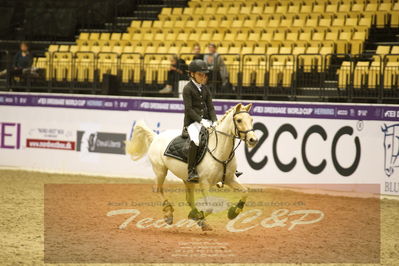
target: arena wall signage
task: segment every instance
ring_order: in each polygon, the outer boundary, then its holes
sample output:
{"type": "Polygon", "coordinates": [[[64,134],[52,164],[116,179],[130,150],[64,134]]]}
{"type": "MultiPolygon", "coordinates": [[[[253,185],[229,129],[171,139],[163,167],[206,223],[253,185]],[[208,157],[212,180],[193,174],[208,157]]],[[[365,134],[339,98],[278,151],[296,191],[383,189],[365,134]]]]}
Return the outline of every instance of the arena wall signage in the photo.
{"type": "MultiPolygon", "coordinates": [[[[238,167],[245,174],[239,179],[245,183],[286,184],[353,184],[351,189],[356,190],[356,184],[381,184],[381,193],[399,195],[399,122],[399,106],[386,105],[289,103],[254,101],[251,114],[254,118],[254,127],[260,139],[259,145],[250,151],[242,145],[237,151],[238,167]]],[[[151,166],[146,158],[133,163],[124,151],[124,141],[130,138],[135,121],[142,120],[157,133],[172,129],[171,134],[179,134],[183,123],[183,105],[180,99],[135,98],[104,96],[87,97],[74,95],[19,93],[0,93],[0,107],[2,116],[0,122],[0,166],[8,166],[41,170],[132,177],[153,177],[151,166]],[[48,141],[35,145],[47,146],[51,148],[33,148],[31,139],[48,141]],[[74,147],[76,153],[64,147],[69,143],[68,148],[74,147]],[[52,150],[53,145],[61,148],[52,150]]],[[[218,115],[222,114],[238,101],[215,100],[215,108],[218,115]]]]}

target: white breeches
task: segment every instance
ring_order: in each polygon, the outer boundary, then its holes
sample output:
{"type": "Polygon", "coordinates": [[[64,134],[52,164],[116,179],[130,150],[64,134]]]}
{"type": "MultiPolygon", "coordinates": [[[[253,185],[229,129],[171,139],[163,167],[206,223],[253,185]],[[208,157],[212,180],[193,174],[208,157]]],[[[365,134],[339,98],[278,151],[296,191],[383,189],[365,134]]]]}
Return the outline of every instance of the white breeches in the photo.
{"type": "Polygon", "coordinates": [[[190,138],[190,140],[194,142],[196,146],[199,146],[199,135],[202,125],[198,122],[192,122],[187,128],[188,133],[190,138]]]}

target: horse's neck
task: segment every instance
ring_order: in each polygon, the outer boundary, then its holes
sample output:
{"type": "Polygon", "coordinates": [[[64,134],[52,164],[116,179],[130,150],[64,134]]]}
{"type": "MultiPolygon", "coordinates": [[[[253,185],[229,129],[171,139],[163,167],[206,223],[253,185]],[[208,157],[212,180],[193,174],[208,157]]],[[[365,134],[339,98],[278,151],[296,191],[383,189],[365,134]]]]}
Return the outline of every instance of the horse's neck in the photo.
{"type": "MultiPolygon", "coordinates": [[[[218,133],[215,132],[215,133],[211,135],[210,142],[210,148],[213,149],[217,144],[215,151],[213,152],[216,157],[221,160],[226,160],[228,159],[233,148],[234,143],[234,139],[225,135],[218,133]]],[[[232,125],[228,123],[232,120],[228,118],[230,117],[226,117],[221,123],[216,126],[216,130],[227,134],[231,134],[232,130],[232,125]]]]}

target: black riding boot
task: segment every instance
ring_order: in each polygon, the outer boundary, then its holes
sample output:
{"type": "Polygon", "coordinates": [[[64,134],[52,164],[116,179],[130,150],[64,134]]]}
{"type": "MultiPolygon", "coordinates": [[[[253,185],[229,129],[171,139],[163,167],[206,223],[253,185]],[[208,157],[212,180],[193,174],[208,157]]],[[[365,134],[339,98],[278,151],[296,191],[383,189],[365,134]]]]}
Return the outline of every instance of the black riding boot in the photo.
{"type": "Polygon", "coordinates": [[[193,141],[190,141],[190,144],[188,152],[188,177],[187,181],[193,183],[198,183],[199,181],[199,177],[195,168],[197,153],[198,148],[193,141]]]}

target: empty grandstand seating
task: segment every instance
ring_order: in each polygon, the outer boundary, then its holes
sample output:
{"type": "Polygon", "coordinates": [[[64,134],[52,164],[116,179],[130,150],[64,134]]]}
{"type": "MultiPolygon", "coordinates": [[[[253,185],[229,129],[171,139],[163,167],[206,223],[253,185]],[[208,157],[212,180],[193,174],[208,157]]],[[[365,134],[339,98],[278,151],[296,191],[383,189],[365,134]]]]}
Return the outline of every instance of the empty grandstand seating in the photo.
{"type": "Polygon", "coordinates": [[[186,8],[163,8],[157,21],[132,21],[126,33],[114,33],[84,32],[79,35],[75,45],[50,45],[46,57],[37,59],[36,63],[38,67],[46,66],[48,79],[85,81],[94,80],[97,76],[100,82],[104,73],[119,75],[124,83],[144,81],[145,84],[164,83],[169,65],[168,54],[178,54],[188,62],[192,57],[191,52],[194,44],[199,44],[205,54],[207,45],[211,42],[218,44],[218,51],[223,57],[230,74],[230,82],[236,86],[242,81],[241,86],[250,86],[291,87],[295,74],[299,70],[303,73],[319,73],[330,70],[332,54],[345,59],[333,74],[337,76],[338,88],[342,89],[353,83],[354,89],[379,86],[379,73],[385,73],[389,76],[383,79],[384,88],[397,83],[398,47],[380,46],[371,61],[360,61],[352,60],[364,52],[364,43],[368,36],[371,27],[399,26],[399,2],[389,0],[323,0],[317,1],[309,0],[297,1],[287,0],[279,1],[275,0],[261,1],[249,0],[225,1],[217,0],[207,1],[191,0],[186,8]],[[346,60],[344,54],[350,56],[351,60],[346,60]]]}

